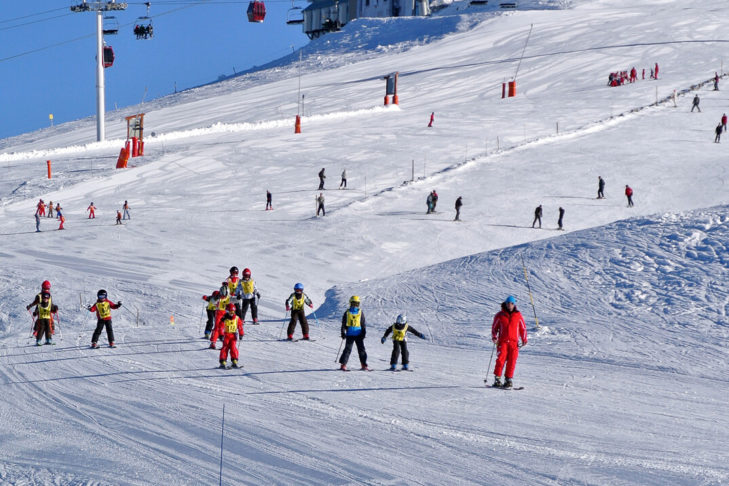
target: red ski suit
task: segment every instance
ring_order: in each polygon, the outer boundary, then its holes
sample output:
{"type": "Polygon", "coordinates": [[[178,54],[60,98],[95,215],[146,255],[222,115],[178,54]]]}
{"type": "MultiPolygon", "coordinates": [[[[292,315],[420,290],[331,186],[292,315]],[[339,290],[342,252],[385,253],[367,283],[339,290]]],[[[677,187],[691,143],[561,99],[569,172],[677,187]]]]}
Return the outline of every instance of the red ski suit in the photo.
{"type": "Polygon", "coordinates": [[[237,361],[239,356],[237,345],[238,335],[243,336],[244,334],[243,325],[241,319],[235,314],[231,315],[227,313],[221,320],[221,325],[223,328],[223,345],[221,349],[219,359],[223,361],[227,360],[229,351],[232,359],[237,361]]]}
{"type": "Polygon", "coordinates": [[[519,352],[519,338],[523,344],[527,344],[527,334],[525,322],[521,314],[515,306],[512,312],[507,311],[505,304],[502,304],[502,310],[495,315],[492,326],[492,340],[497,344],[498,352],[494,371],[494,375],[501,376],[505,363],[506,365],[505,378],[510,379],[513,377],[517,359],[519,352]]]}

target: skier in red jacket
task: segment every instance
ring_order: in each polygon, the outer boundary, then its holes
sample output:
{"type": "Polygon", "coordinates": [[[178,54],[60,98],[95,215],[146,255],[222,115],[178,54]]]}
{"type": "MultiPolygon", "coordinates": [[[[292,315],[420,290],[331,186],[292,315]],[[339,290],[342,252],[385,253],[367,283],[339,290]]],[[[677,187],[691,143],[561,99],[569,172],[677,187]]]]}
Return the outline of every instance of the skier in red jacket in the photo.
{"type": "Polygon", "coordinates": [[[495,379],[493,387],[502,387],[500,376],[506,364],[504,388],[512,388],[512,380],[519,352],[519,347],[527,344],[527,334],[525,322],[520,312],[516,307],[516,299],[512,296],[508,296],[501,306],[502,310],[495,315],[492,326],[492,340],[498,348],[498,352],[494,371],[495,379]],[[521,338],[521,345],[518,343],[521,338]]]}
{"type": "Polygon", "coordinates": [[[627,198],[627,203],[628,207],[633,207],[633,202],[632,198],[633,192],[632,188],[630,188],[628,184],[625,187],[625,194],[627,198]]]}
{"type": "Polygon", "coordinates": [[[243,337],[244,333],[242,321],[236,314],[236,306],[231,303],[227,305],[227,312],[222,318],[220,323],[223,329],[223,345],[221,349],[219,358],[220,364],[220,368],[226,368],[226,362],[229,351],[232,361],[232,367],[237,369],[239,354],[237,344],[238,339],[243,337]]]}

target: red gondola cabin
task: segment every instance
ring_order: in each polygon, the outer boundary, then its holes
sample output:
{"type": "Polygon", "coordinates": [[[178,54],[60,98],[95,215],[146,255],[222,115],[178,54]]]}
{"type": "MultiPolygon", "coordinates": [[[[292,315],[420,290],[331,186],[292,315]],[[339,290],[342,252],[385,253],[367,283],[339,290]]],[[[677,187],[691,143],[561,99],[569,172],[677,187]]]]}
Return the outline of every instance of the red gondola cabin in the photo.
{"type": "Polygon", "coordinates": [[[111,46],[104,46],[103,49],[103,66],[104,68],[108,68],[112,66],[114,62],[115,57],[114,52],[111,46]]]}
{"type": "Polygon", "coordinates": [[[263,1],[253,0],[255,1],[250,2],[247,10],[247,14],[249,22],[255,22],[262,23],[264,20],[266,12],[265,5],[263,1]]]}

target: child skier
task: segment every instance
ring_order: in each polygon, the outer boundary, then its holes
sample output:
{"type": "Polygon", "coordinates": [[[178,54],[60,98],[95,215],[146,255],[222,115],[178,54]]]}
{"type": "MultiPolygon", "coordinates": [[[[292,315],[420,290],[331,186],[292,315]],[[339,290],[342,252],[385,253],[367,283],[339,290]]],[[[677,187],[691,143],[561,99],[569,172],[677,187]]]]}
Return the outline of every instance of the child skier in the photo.
{"type": "Polygon", "coordinates": [[[96,209],[93,202],[91,202],[87,209],[87,210],[89,213],[88,219],[95,219],[95,211],[96,209]]]}
{"type": "Polygon", "coordinates": [[[303,340],[309,340],[309,327],[304,308],[304,304],[313,309],[313,304],[309,297],[303,292],[304,288],[303,283],[296,283],[294,287],[294,292],[285,300],[286,311],[291,311],[291,316],[287,331],[287,340],[292,342],[297,320],[301,323],[301,327],[303,336],[303,340]]]}
{"type": "Polygon", "coordinates": [[[349,309],[342,315],[341,337],[346,340],[345,346],[339,360],[341,371],[347,371],[346,365],[348,361],[354,343],[356,343],[362,371],[368,371],[367,360],[367,355],[364,343],[366,335],[366,325],[364,313],[360,308],[360,298],[357,296],[352,296],[349,301],[349,309]]]}
{"type": "Polygon", "coordinates": [[[206,339],[210,338],[213,328],[215,324],[215,316],[218,303],[220,295],[220,292],[216,290],[209,296],[205,295],[201,298],[209,303],[206,305],[207,319],[204,335],[206,339]]]}
{"type": "Polygon", "coordinates": [[[242,301],[240,314],[239,315],[244,323],[248,307],[250,306],[254,326],[258,324],[257,299],[260,299],[260,294],[255,286],[255,282],[251,277],[251,271],[249,268],[245,268],[242,273],[242,277],[235,292],[236,297],[242,301]]]}
{"type": "Polygon", "coordinates": [[[227,293],[230,297],[235,306],[237,315],[241,317],[241,308],[240,297],[236,295],[236,290],[238,286],[240,278],[238,277],[239,270],[237,266],[234,266],[229,269],[229,277],[226,279],[225,284],[227,287],[227,293]]]}
{"type": "MultiPolygon", "coordinates": [[[[25,307],[29,311],[31,307],[38,305],[42,301],[42,292],[48,292],[50,300],[50,295],[51,283],[47,280],[42,282],[41,292],[37,294],[32,302],[25,307]]],[[[37,322],[35,322],[33,330],[33,335],[37,337],[38,331],[37,322]]]]}
{"type": "Polygon", "coordinates": [[[52,314],[56,313],[58,309],[56,305],[52,304],[50,292],[47,290],[43,290],[40,295],[40,301],[34,304],[36,308],[34,310],[32,315],[37,317],[34,326],[36,337],[36,345],[41,347],[44,334],[46,338],[45,344],[54,344],[52,341],[52,334],[54,333],[53,324],[53,319],[52,314]]]}
{"type": "Polygon", "coordinates": [[[220,290],[218,291],[219,295],[217,309],[215,313],[215,323],[210,341],[209,349],[216,349],[216,341],[223,338],[223,330],[221,326],[221,322],[222,318],[225,314],[228,304],[230,304],[230,295],[228,292],[228,288],[227,281],[223,281],[220,290]]]}
{"type": "Polygon", "coordinates": [[[395,371],[397,363],[400,353],[402,353],[402,370],[409,370],[409,353],[407,347],[407,342],[406,333],[410,332],[422,339],[427,339],[424,335],[412,327],[407,322],[407,318],[403,313],[397,316],[396,322],[387,329],[381,339],[381,343],[384,344],[388,336],[392,332],[393,346],[390,363],[390,370],[395,371]]]}
{"type": "Polygon", "coordinates": [[[237,344],[238,339],[243,337],[244,333],[243,324],[241,320],[236,314],[236,309],[234,304],[228,304],[226,313],[221,320],[221,325],[223,329],[223,345],[221,349],[219,358],[220,364],[219,368],[226,368],[226,362],[229,351],[232,361],[232,368],[238,368],[238,358],[239,356],[237,344]]]}
{"type": "Polygon", "coordinates": [[[97,342],[104,327],[106,327],[107,336],[110,348],[115,348],[113,329],[112,324],[111,309],[117,309],[122,306],[122,302],[120,301],[116,303],[116,304],[107,299],[107,291],[102,289],[97,292],[97,302],[92,306],[88,306],[87,309],[91,312],[96,312],[98,320],[97,322],[97,326],[92,336],[91,348],[98,348],[97,342]]]}

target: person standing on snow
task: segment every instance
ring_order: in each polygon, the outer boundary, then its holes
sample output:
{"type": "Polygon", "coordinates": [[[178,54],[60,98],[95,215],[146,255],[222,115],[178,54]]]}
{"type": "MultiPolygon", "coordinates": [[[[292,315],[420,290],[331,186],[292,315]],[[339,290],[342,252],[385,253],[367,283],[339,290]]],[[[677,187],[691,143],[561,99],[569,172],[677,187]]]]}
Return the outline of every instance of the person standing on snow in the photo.
{"type": "Polygon", "coordinates": [[[714,83],[714,90],[717,91],[719,90],[719,77],[718,73],[715,72],[714,83]]]}
{"type": "Polygon", "coordinates": [[[539,224],[539,228],[541,228],[542,224],[541,218],[542,218],[543,211],[542,209],[542,205],[539,205],[536,209],[535,207],[534,215],[534,219],[532,224],[532,228],[534,228],[536,223],[538,222],[539,224]]]}
{"type": "Polygon", "coordinates": [[[597,199],[601,199],[605,198],[604,193],[605,183],[604,179],[600,176],[598,176],[598,186],[597,199]]]}
{"type": "Polygon", "coordinates": [[[122,225],[122,213],[118,210],[117,209],[116,221],[115,225],[122,225]]]}
{"type": "Polygon", "coordinates": [[[127,200],[125,200],[123,206],[123,218],[124,220],[129,219],[131,219],[129,211],[130,209],[129,205],[127,200]]]}
{"type": "Polygon", "coordinates": [[[345,190],[347,187],[347,175],[346,170],[345,168],[342,172],[341,176],[341,180],[340,184],[339,189],[342,189],[343,186],[345,190]]]}
{"type": "Polygon", "coordinates": [[[43,200],[41,199],[40,199],[37,205],[37,212],[39,215],[40,216],[45,216],[45,205],[43,200]]]}
{"type": "MultiPolygon", "coordinates": [[[[48,280],[44,280],[42,284],[41,292],[38,293],[30,304],[25,307],[29,311],[31,307],[36,306],[41,303],[42,299],[42,294],[46,292],[49,296],[49,302],[50,300],[50,294],[51,284],[48,280]]],[[[36,322],[34,326],[33,335],[36,336],[38,335],[38,323],[36,322]]]]}
{"type": "Polygon", "coordinates": [[[459,196],[456,200],[455,205],[456,215],[454,219],[454,221],[460,221],[460,209],[463,205],[461,196],[459,196]]]}
{"type": "Polygon", "coordinates": [[[115,347],[112,323],[111,310],[120,308],[123,305],[121,301],[114,303],[108,300],[106,291],[102,289],[97,292],[97,300],[95,304],[87,307],[88,311],[97,313],[97,326],[92,336],[91,348],[98,348],[98,339],[105,326],[106,329],[109,347],[115,347]]]}
{"type": "Polygon", "coordinates": [[[293,334],[295,330],[297,319],[300,323],[303,337],[302,340],[309,340],[309,327],[304,308],[304,304],[313,309],[313,304],[309,297],[304,292],[304,287],[302,283],[296,283],[294,286],[294,292],[286,299],[285,303],[286,311],[291,311],[291,315],[287,330],[287,341],[293,341],[293,334]]]}
{"type": "Polygon", "coordinates": [[[36,211],[35,216],[36,228],[36,232],[41,232],[40,227],[40,217],[38,211],[36,211]]]}
{"type": "Polygon", "coordinates": [[[494,370],[494,387],[502,387],[501,376],[505,368],[503,388],[512,388],[512,381],[519,352],[519,348],[527,344],[527,334],[525,321],[516,306],[516,299],[510,294],[501,305],[501,310],[495,315],[492,325],[492,341],[497,348],[497,357],[494,370]],[[521,338],[521,345],[518,343],[521,338]]]}
{"type": "Polygon", "coordinates": [[[265,210],[273,210],[272,203],[272,195],[270,191],[268,189],[266,192],[266,206],[265,210]]]}
{"type": "Polygon", "coordinates": [[[563,219],[565,211],[564,208],[560,207],[559,208],[558,227],[559,230],[563,230],[563,219]]]}
{"type": "Polygon", "coordinates": [[[629,185],[625,185],[625,194],[627,198],[628,203],[628,207],[633,207],[633,203],[632,198],[633,192],[632,188],[629,187],[629,185]]]}
{"type": "Polygon", "coordinates": [[[723,114],[721,118],[721,122],[723,129],[724,133],[727,129],[727,115],[725,114],[723,114]]]}
{"type": "Polygon", "coordinates": [[[238,361],[239,355],[237,343],[238,339],[242,339],[244,335],[243,323],[238,315],[236,315],[236,307],[232,304],[228,304],[226,313],[221,319],[221,326],[223,330],[223,343],[219,357],[220,368],[226,368],[226,363],[229,352],[232,362],[232,368],[238,368],[238,361]]]}
{"type": "Polygon", "coordinates": [[[48,207],[48,212],[47,217],[49,218],[53,218],[53,212],[54,208],[53,203],[54,202],[50,201],[48,207]]]}
{"type": "Polygon", "coordinates": [[[341,370],[347,371],[346,365],[352,350],[353,344],[356,344],[362,370],[368,371],[367,359],[367,355],[364,342],[366,335],[366,325],[364,313],[360,308],[361,303],[359,296],[352,296],[349,301],[349,309],[342,315],[341,335],[342,339],[346,340],[345,345],[339,360],[341,370]]]}
{"type": "Polygon", "coordinates": [[[406,332],[410,332],[422,339],[426,339],[426,337],[408,324],[407,318],[403,313],[397,316],[396,322],[387,329],[381,339],[383,345],[388,337],[392,332],[393,346],[390,363],[390,370],[395,371],[400,354],[402,354],[402,370],[409,370],[409,352],[407,348],[406,332]]]}
{"type": "Polygon", "coordinates": [[[320,181],[319,185],[318,190],[324,190],[324,182],[326,177],[325,174],[325,168],[322,168],[318,175],[320,181]]]}
{"type": "Polygon", "coordinates": [[[438,195],[436,191],[434,189],[432,192],[432,212],[436,212],[436,208],[438,200],[438,195]]]}
{"type": "Polygon", "coordinates": [[[322,192],[316,199],[317,203],[317,211],[316,215],[318,216],[321,211],[324,217],[326,214],[324,205],[325,199],[322,192]]]}
{"type": "Polygon", "coordinates": [[[428,126],[429,128],[433,126],[434,120],[434,112],[432,112],[430,116],[430,120],[428,126]]]}
{"type": "Polygon", "coordinates": [[[225,284],[227,287],[227,293],[230,297],[231,302],[234,303],[236,310],[236,314],[241,317],[241,307],[240,296],[236,292],[239,284],[240,278],[238,277],[239,271],[238,266],[234,266],[229,269],[229,277],[226,279],[225,284]]]}
{"type": "Polygon", "coordinates": [[[61,213],[62,209],[60,205],[60,202],[57,202],[56,205],[55,209],[56,211],[56,219],[60,219],[62,215],[61,213]]]}
{"type": "Polygon", "coordinates": [[[88,219],[95,219],[95,211],[96,209],[93,203],[94,202],[91,202],[87,209],[87,210],[89,213],[88,219]]]}
{"type": "Polygon", "coordinates": [[[433,211],[433,195],[432,193],[433,192],[429,193],[427,199],[426,197],[427,210],[426,214],[431,214],[433,211]]]}
{"type": "Polygon", "coordinates": [[[216,311],[220,295],[220,292],[216,290],[209,296],[206,295],[202,296],[202,299],[207,302],[206,309],[207,316],[207,320],[205,329],[204,334],[205,339],[209,339],[211,335],[215,323],[216,311]]]}
{"type": "Polygon", "coordinates": [[[36,346],[41,346],[44,334],[46,338],[45,344],[50,345],[54,344],[52,340],[52,336],[54,332],[52,315],[58,311],[58,307],[51,303],[51,297],[49,291],[41,291],[41,301],[36,306],[36,308],[33,312],[33,316],[37,316],[37,320],[35,322],[35,329],[37,330],[36,341],[36,346]]]}
{"type": "Polygon", "coordinates": [[[701,112],[701,110],[699,106],[700,102],[700,99],[697,93],[694,98],[693,97],[691,112],[693,112],[695,108],[698,109],[698,112],[701,112]]]}
{"type": "Polygon", "coordinates": [[[226,311],[227,307],[230,302],[230,295],[228,292],[228,288],[227,281],[224,281],[221,286],[218,292],[218,303],[215,315],[215,322],[212,335],[210,341],[209,349],[216,349],[216,343],[219,337],[222,337],[223,331],[220,323],[226,311]]]}
{"type": "Polygon", "coordinates": [[[245,268],[242,274],[242,278],[239,282],[235,292],[236,297],[241,300],[241,310],[239,315],[244,324],[249,305],[251,309],[251,315],[254,325],[258,325],[258,312],[257,299],[260,299],[260,294],[255,286],[255,282],[251,277],[251,271],[249,268],[245,268]]]}
{"type": "Polygon", "coordinates": [[[717,125],[717,126],[715,129],[715,138],[714,142],[716,143],[720,143],[720,137],[723,130],[723,127],[721,123],[717,125]]]}

